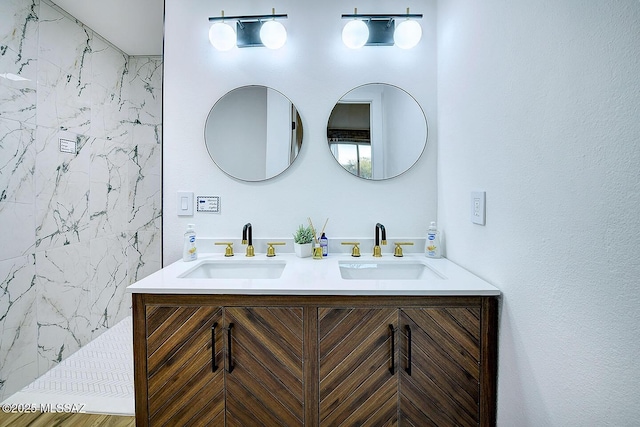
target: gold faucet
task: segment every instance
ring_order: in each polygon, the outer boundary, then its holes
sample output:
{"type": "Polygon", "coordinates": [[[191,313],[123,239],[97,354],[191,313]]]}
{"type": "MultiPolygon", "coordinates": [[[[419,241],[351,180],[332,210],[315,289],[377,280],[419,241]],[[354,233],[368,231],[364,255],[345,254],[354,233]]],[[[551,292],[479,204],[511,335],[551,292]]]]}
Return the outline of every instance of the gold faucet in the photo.
{"type": "Polygon", "coordinates": [[[232,248],[233,242],[216,242],[215,245],[227,245],[227,247],[225,249],[225,257],[229,257],[234,256],[233,247],[232,248]]]}
{"type": "Polygon", "coordinates": [[[402,245],[414,245],[414,243],[412,242],[394,242],[395,246],[394,256],[397,257],[403,257],[402,245]]]}
{"type": "Polygon", "coordinates": [[[255,256],[254,248],[252,242],[252,226],[250,222],[244,225],[242,233],[242,243],[247,245],[245,257],[251,257],[255,256]]]}
{"type": "Polygon", "coordinates": [[[267,242],[266,244],[268,245],[266,257],[272,257],[276,256],[275,248],[272,246],[277,245],[285,245],[285,242],[267,242]]]}
{"type": "Polygon", "coordinates": [[[351,256],[354,257],[360,257],[360,251],[359,246],[360,242],[343,242],[340,244],[345,245],[353,245],[351,256]]]}
{"type": "Polygon", "coordinates": [[[381,257],[382,255],[381,251],[380,244],[386,245],[386,232],[385,228],[381,223],[377,223],[375,227],[375,244],[373,250],[373,257],[381,257]]]}

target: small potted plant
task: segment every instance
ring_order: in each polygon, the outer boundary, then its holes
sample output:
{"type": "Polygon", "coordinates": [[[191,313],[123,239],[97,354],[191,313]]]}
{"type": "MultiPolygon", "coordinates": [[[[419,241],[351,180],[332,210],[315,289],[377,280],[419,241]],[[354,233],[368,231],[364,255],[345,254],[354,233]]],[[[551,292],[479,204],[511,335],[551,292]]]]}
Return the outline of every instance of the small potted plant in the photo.
{"type": "Polygon", "coordinates": [[[312,244],[314,237],[312,230],[309,226],[305,227],[302,225],[300,225],[297,231],[293,234],[294,240],[294,247],[296,255],[301,258],[308,257],[312,256],[312,244]]]}

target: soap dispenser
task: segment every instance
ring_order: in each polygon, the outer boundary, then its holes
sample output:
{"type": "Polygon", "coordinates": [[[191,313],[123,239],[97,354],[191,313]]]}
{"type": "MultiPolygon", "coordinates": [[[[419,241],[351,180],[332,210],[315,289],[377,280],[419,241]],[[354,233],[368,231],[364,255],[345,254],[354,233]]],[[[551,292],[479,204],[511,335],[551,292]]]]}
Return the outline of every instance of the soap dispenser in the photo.
{"type": "Polygon", "coordinates": [[[428,229],[426,242],[425,247],[425,255],[430,258],[441,258],[441,251],[440,234],[436,226],[436,222],[432,221],[428,229]]]}
{"type": "Polygon", "coordinates": [[[183,257],[183,261],[187,262],[196,260],[197,258],[196,240],[195,225],[193,224],[188,224],[186,232],[184,234],[184,242],[183,257]]]}

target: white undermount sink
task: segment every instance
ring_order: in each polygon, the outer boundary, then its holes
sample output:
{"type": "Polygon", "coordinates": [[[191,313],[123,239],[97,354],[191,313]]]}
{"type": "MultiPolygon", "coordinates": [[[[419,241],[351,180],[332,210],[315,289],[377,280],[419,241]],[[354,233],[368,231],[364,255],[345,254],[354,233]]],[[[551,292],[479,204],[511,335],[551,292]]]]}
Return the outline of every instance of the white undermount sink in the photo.
{"type": "Polygon", "coordinates": [[[357,280],[422,280],[431,278],[444,279],[446,278],[422,262],[416,261],[408,261],[395,260],[391,261],[340,261],[339,266],[342,279],[357,280]]]}
{"type": "Polygon", "coordinates": [[[177,277],[179,278],[202,279],[276,279],[280,278],[286,265],[286,261],[268,260],[256,260],[236,261],[214,260],[206,260],[200,262],[194,267],[177,277]]]}

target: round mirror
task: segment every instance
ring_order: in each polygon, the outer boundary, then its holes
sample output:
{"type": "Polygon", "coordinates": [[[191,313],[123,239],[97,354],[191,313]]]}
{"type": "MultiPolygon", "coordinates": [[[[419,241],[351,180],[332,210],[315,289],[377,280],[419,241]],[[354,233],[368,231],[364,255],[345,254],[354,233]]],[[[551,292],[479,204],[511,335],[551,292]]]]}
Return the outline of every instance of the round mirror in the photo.
{"type": "Polygon", "coordinates": [[[349,172],[364,179],[381,180],[398,176],[413,166],[417,161],[426,147],[428,129],[425,114],[414,98],[402,89],[388,84],[366,84],[350,91],[341,98],[332,110],[327,128],[328,143],[332,153],[340,165],[349,172]]]}
{"type": "Polygon", "coordinates": [[[302,144],[303,131],[301,119],[295,107],[289,99],[276,90],[262,86],[244,86],[230,91],[215,103],[208,116],[205,126],[205,141],[208,152],[217,166],[228,175],[241,180],[250,181],[261,181],[275,177],[288,168],[298,155],[302,144]]]}

